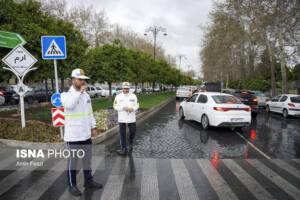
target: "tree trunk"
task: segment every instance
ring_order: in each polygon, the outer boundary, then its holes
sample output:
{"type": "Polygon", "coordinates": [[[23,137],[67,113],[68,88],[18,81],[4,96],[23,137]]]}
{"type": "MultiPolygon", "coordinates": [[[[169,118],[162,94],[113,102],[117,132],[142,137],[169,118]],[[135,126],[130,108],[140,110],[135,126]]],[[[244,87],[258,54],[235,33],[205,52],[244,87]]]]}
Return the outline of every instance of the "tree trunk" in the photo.
{"type": "Polygon", "coordinates": [[[47,98],[45,98],[47,102],[49,101],[48,92],[48,86],[47,79],[43,80],[45,81],[45,97],[47,98]]]}
{"type": "Polygon", "coordinates": [[[52,92],[54,93],[55,90],[54,81],[52,77],[51,80],[52,92]]]}
{"type": "Polygon", "coordinates": [[[275,97],[276,95],[276,86],[275,71],[275,67],[274,63],[273,54],[272,48],[269,40],[267,36],[267,33],[265,33],[265,40],[266,42],[269,55],[270,64],[271,72],[271,97],[275,97]]]}
{"type": "Polygon", "coordinates": [[[112,100],[112,90],[111,92],[112,83],[108,83],[109,87],[109,98],[108,98],[111,103],[112,100]]]}
{"type": "Polygon", "coordinates": [[[279,37],[280,53],[280,59],[281,67],[282,83],[282,93],[287,93],[287,79],[286,70],[284,54],[283,39],[282,33],[282,29],[280,26],[279,31],[279,37]]]}
{"type": "Polygon", "coordinates": [[[61,81],[61,92],[65,91],[64,90],[64,79],[62,75],[61,78],[62,76],[61,81]]]}
{"type": "Polygon", "coordinates": [[[248,65],[249,69],[249,74],[252,79],[254,76],[254,53],[252,49],[251,48],[250,46],[249,48],[249,61],[248,65]]]}
{"type": "Polygon", "coordinates": [[[152,84],[153,89],[152,87],[154,93],[155,83],[154,81],[152,84]]]}

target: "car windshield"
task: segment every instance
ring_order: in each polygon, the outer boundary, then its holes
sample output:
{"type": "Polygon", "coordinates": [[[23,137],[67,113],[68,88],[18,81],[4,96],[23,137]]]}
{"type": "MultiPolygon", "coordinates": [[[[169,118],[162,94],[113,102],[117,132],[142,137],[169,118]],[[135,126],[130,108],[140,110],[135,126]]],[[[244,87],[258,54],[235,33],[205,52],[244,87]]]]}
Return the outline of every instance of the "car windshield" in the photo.
{"type": "Polygon", "coordinates": [[[212,97],[217,104],[241,104],[241,101],[237,98],[233,96],[221,95],[213,95],[212,97]]]}
{"type": "Polygon", "coordinates": [[[296,103],[300,103],[300,96],[296,96],[294,97],[290,97],[291,101],[291,102],[296,103]]]}
{"type": "Polygon", "coordinates": [[[263,97],[266,96],[262,93],[257,93],[257,96],[259,97],[263,97]]]}

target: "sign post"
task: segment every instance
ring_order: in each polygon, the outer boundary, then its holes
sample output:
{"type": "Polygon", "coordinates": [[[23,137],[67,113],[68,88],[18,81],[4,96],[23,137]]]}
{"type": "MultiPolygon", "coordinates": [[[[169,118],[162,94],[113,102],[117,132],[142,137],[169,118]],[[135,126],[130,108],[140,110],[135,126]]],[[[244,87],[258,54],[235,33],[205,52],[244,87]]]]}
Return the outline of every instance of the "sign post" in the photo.
{"type": "Polygon", "coordinates": [[[4,31],[0,31],[0,47],[11,48],[15,48],[18,44],[22,45],[22,46],[26,44],[26,41],[17,33],[8,32],[4,31]]]}
{"type": "MultiPolygon", "coordinates": [[[[66,59],[67,55],[66,54],[66,45],[65,36],[43,36],[41,37],[42,51],[42,55],[43,59],[50,59],[54,60],[54,69],[55,77],[56,93],[59,93],[58,83],[57,64],[57,60],[55,59],[66,59]]],[[[60,130],[61,138],[63,138],[63,133],[62,128],[60,125],[60,130]]]]}
{"type": "Polygon", "coordinates": [[[25,75],[29,72],[33,70],[36,70],[38,68],[31,68],[37,61],[23,46],[19,44],[1,60],[11,68],[2,68],[8,70],[14,73],[18,79],[18,83],[16,88],[15,89],[16,93],[19,94],[20,98],[21,115],[21,119],[22,127],[23,129],[26,125],[25,121],[24,102],[24,96],[28,89],[28,86],[24,85],[23,82],[25,75]]]}

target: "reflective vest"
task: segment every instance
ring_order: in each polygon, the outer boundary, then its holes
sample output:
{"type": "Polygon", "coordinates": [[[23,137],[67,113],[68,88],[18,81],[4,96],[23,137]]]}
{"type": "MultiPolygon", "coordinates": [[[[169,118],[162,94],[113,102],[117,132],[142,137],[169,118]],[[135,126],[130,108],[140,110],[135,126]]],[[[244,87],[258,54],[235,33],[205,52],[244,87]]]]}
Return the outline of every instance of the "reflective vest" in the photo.
{"type": "Polygon", "coordinates": [[[136,112],[139,107],[139,104],[136,95],[131,93],[125,94],[122,93],[118,94],[115,99],[113,105],[114,109],[118,111],[118,122],[121,123],[131,123],[136,122],[136,112]],[[123,108],[126,107],[133,108],[133,112],[124,111],[123,108]]]}
{"type": "Polygon", "coordinates": [[[91,138],[91,129],[96,127],[96,122],[93,113],[90,96],[85,92],[81,93],[75,90],[72,85],[68,92],[62,93],[61,98],[62,103],[65,110],[65,126],[64,140],[68,142],[77,141],[83,141],[91,138]]]}

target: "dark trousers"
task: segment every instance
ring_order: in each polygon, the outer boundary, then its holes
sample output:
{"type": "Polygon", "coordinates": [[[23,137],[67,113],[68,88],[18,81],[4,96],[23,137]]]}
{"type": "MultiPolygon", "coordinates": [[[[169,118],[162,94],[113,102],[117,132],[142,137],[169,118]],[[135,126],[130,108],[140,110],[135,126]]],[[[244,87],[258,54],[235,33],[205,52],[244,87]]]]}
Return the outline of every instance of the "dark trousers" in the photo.
{"type": "MultiPolygon", "coordinates": [[[[120,133],[120,145],[122,149],[125,149],[126,147],[126,123],[119,123],[120,133]]],[[[136,128],[136,124],[135,122],[133,123],[128,123],[129,133],[130,131],[129,144],[131,145],[133,144],[134,136],[135,138],[136,128]]]]}
{"type": "MultiPolygon", "coordinates": [[[[82,164],[85,182],[90,180],[92,179],[91,168],[92,148],[92,143],[91,139],[89,139],[85,141],[67,142],[68,149],[69,149],[71,153],[69,158],[68,159],[68,169],[67,171],[68,183],[70,187],[75,186],[76,186],[76,182],[77,164],[77,160],[80,159],[82,160],[82,164]],[[83,158],[79,158],[76,156],[77,154],[78,149],[82,149],[85,153],[84,157],[83,158]],[[72,155],[72,150],[77,150],[75,154],[74,153],[75,156],[72,155]]],[[[79,155],[82,156],[82,154],[79,155]]]]}

